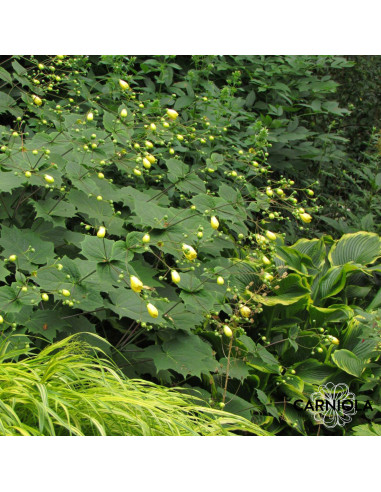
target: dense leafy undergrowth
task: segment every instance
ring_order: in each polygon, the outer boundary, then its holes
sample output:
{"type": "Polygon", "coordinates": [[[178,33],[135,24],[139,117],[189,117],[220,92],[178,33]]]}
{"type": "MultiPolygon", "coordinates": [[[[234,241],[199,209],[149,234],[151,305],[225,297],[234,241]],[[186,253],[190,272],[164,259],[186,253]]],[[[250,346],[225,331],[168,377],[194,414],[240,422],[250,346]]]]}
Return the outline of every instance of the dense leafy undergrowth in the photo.
{"type": "MultiPolygon", "coordinates": [[[[357,433],[380,421],[380,274],[381,238],[376,234],[364,231],[345,235],[338,240],[326,235],[314,240],[306,229],[318,207],[311,187],[315,181],[302,176],[300,183],[281,174],[280,155],[288,155],[266,128],[274,124],[242,107],[233,94],[225,100],[221,90],[196,91],[189,78],[176,82],[172,73],[183,68],[167,58],[167,70],[149,78],[154,62],[147,57],[138,74],[129,60],[106,56],[93,62],[84,56],[55,58],[14,57],[1,67],[0,112],[2,116],[0,166],[0,257],[0,326],[9,351],[27,351],[29,346],[40,348],[74,334],[103,348],[131,381],[122,384],[157,396],[167,394],[162,388],[136,382],[136,378],[177,387],[204,399],[213,409],[224,409],[253,422],[252,433],[289,434],[357,433]],[[350,425],[327,430],[309,412],[293,407],[296,400],[305,401],[324,382],[347,383],[360,401],[372,400],[372,408],[357,414],[350,425]],[[311,237],[288,245],[295,232],[311,237]],[[92,337],[88,333],[98,333],[118,349],[92,337]],[[276,171],[268,164],[273,152],[276,171]],[[159,77],[160,90],[151,82],[159,77]]],[[[82,396],[78,396],[78,415],[63,424],[48,410],[53,403],[44,396],[55,383],[40,390],[38,375],[28,404],[42,410],[33,422],[19,420],[42,433],[58,428],[83,432],[118,432],[108,415],[82,429],[82,396]]],[[[139,416],[139,424],[131,424],[131,433],[159,433],[161,417],[155,415],[152,426],[139,416]]],[[[323,119],[338,105],[320,104],[319,113],[323,119]]],[[[13,426],[17,417],[10,402],[6,412],[13,426]]],[[[315,86],[322,94],[337,86],[315,86]]],[[[41,352],[47,365],[53,349],[41,352]]],[[[287,148],[303,152],[287,138],[287,148]]],[[[272,89],[287,99],[280,84],[272,89]]],[[[216,432],[215,422],[204,433],[216,432]]],[[[321,147],[319,141],[312,139],[311,147],[321,147]]],[[[253,81],[260,70],[252,67],[253,81]]],[[[21,352],[18,364],[25,364],[21,352]]],[[[53,404],[60,405],[60,395],[53,404]]]]}

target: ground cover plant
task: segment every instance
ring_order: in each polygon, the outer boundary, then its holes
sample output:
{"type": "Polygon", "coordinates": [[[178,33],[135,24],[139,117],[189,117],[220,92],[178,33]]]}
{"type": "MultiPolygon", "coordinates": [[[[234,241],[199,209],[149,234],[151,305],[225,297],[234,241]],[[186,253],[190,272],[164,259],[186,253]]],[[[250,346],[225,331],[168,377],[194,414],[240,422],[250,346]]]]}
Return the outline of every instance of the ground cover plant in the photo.
{"type": "Polygon", "coordinates": [[[7,346],[12,343],[12,336],[2,342],[0,369],[0,434],[6,436],[122,436],[191,435],[196,436],[219,435],[232,435],[236,432],[266,435],[265,431],[241,417],[205,407],[202,400],[183,395],[174,389],[163,388],[147,381],[126,379],[122,372],[106,357],[83,342],[70,338],[54,343],[35,355],[30,348],[7,350],[7,346]]]}
{"type": "MultiPolygon", "coordinates": [[[[330,99],[338,87],[327,70],[350,70],[354,63],[339,57],[129,57],[106,56],[96,57],[58,55],[46,57],[6,57],[0,67],[0,274],[0,330],[9,351],[43,350],[46,363],[53,352],[44,346],[75,334],[103,349],[137,389],[159,395],[164,391],[147,382],[176,387],[203,400],[213,410],[225,410],[252,421],[251,433],[306,434],[327,432],[313,417],[292,407],[296,398],[305,401],[319,383],[332,380],[353,385],[359,398],[373,400],[372,409],[356,416],[351,425],[330,430],[330,434],[369,432],[368,422],[379,423],[380,397],[379,371],[380,329],[380,237],[373,232],[339,230],[329,217],[316,228],[314,218],[336,185],[330,173],[344,163],[346,138],[335,131],[334,118],[349,118],[349,111],[330,99]],[[331,235],[319,233],[325,223],[331,235]],[[321,133],[330,124],[333,132],[321,133]]],[[[47,417],[44,433],[57,428],[47,417]]],[[[368,156],[375,173],[377,158],[368,156]]]]}

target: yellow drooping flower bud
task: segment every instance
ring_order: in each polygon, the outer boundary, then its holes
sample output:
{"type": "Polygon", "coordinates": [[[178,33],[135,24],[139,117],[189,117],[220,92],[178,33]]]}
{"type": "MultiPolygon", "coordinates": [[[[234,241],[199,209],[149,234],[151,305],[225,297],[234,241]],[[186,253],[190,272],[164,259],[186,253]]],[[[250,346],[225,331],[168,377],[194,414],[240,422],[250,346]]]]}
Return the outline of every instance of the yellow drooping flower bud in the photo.
{"type": "Polygon", "coordinates": [[[225,282],[223,277],[221,276],[220,275],[217,279],[217,284],[219,285],[223,285],[224,283],[225,282]]]}
{"type": "Polygon", "coordinates": [[[154,318],[157,318],[159,313],[157,309],[153,304],[149,303],[147,305],[147,310],[150,316],[154,318]]]}
{"type": "Polygon", "coordinates": [[[32,95],[32,99],[35,105],[40,106],[42,105],[42,101],[41,98],[35,95],[32,95]]]}
{"type": "Polygon", "coordinates": [[[62,295],[66,297],[70,297],[71,294],[69,290],[65,289],[62,290],[62,295]]]}
{"type": "Polygon", "coordinates": [[[120,113],[120,117],[123,118],[127,117],[127,109],[123,108],[120,113]]]}
{"type": "Polygon", "coordinates": [[[230,337],[232,337],[233,333],[231,329],[228,325],[224,325],[223,328],[223,329],[225,336],[230,337]]]}
{"type": "Polygon", "coordinates": [[[332,337],[331,339],[331,343],[336,344],[334,345],[339,345],[340,342],[339,341],[336,337],[332,337]]]}
{"type": "Polygon", "coordinates": [[[173,270],[171,273],[171,277],[173,282],[176,284],[178,284],[179,283],[181,279],[179,273],[177,271],[173,270]]]}
{"type": "Polygon", "coordinates": [[[150,239],[150,235],[148,233],[144,235],[142,239],[142,242],[145,243],[149,243],[151,238],[150,239]]]}
{"type": "Polygon", "coordinates": [[[147,158],[143,158],[143,165],[146,169],[150,169],[151,167],[151,163],[147,158]]]}
{"type": "Polygon", "coordinates": [[[197,254],[193,247],[189,246],[184,243],[182,246],[182,249],[186,258],[190,260],[195,260],[193,259],[197,258],[197,254]]]}
{"type": "Polygon", "coordinates": [[[90,112],[86,115],[88,116],[86,117],[88,121],[93,121],[94,117],[92,112],[90,112]]]}
{"type": "Polygon", "coordinates": [[[99,226],[99,229],[97,233],[97,237],[100,238],[104,238],[106,233],[106,231],[105,227],[101,226],[100,228],[99,226]]]}
{"type": "Polygon", "coordinates": [[[131,289],[135,292],[140,293],[143,288],[143,283],[135,276],[131,275],[130,278],[131,289]]]}
{"type": "Polygon", "coordinates": [[[119,81],[119,86],[120,86],[122,90],[126,90],[129,89],[129,84],[125,81],[121,79],[119,81]]]}
{"type": "Polygon", "coordinates": [[[54,178],[51,176],[47,174],[45,174],[44,177],[45,181],[50,184],[54,183],[54,178]]]}
{"type": "Polygon", "coordinates": [[[263,264],[267,265],[267,266],[271,264],[271,261],[265,256],[263,256],[262,259],[263,264]]]}
{"type": "Polygon", "coordinates": [[[245,318],[249,318],[251,314],[251,311],[249,307],[245,306],[241,306],[240,311],[241,315],[245,318]]]}
{"type": "Polygon", "coordinates": [[[269,274],[271,273],[265,272],[263,276],[264,280],[266,280],[270,282],[274,279],[273,275],[269,274]]]}
{"type": "Polygon", "coordinates": [[[312,216],[307,213],[301,213],[300,215],[300,219],[305,223],[310,223],[312,219],[312,216]]]}
{"type": "Polygon", "coordinates": [[[178,119],[176,118],[180,115],[178,115],[177,111],[176,111],[172,109],[167,109],[167,111],[166,111],[169,118],[174,119],[172,120],[178,119]]]}
{"type": "Polygon", "coordinates": [[[274,234],[274,233],[270,231],[266,231],[266,236],[268,239],[273,241],[276,240],[276,234],[274,234]]]}
{"type": "Polygon", "coordinates": [[[217,216],[212,216],[210,221],[211,225],[211,227],[215,230],[217,230],[219,226],[219,222],[217,218],[215,217],[217,216]]]}
{"type": "Polygon", "coordinates": [[[156,162],[156,158],[152,155],[151,154],[147,154],[146,157],[147,160],[152,164],[154,164],[156,162]]]}

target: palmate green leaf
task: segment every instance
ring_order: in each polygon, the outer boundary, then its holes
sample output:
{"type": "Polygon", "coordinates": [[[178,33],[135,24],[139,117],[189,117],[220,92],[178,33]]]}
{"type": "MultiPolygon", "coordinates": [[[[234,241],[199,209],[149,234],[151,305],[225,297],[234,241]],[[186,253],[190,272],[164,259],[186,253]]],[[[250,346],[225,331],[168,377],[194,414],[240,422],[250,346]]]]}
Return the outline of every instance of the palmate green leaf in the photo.
{"type": "Polygon", "coordinates": [[[365,265],[372,263],[381,256],[381,237],[374,233],[360,231],[352,234],[346,234],[332,247],[328,256],[332,265],[343,265],[350,262],[365,265]]]}
{"type": "MultiPolygon", "coordinates": [[[[190,210],[187,214],[179,213],[175,220],[172,220],[169,226],[163,230],[153,230],[151,234],[151,245],[154,245],[165,253],[171,254],[176,258],[183,258],[182,244],[185,242],[194,247],[197,240],[196,235],[199,225],[203,226],[205,230],[205,239],[209,238],[212,234],[209,221],[204,217],[197,215],[189,215],[190,210]],[[185,239],[183,234],[187,234],[191,237],[185,239]]],[[[201,243],[197,251],[198,254],[204,253],[219,257],[222,250],[228,247],[232,247],[231,241],[222,240],[221,238],[217,238],[213,244],[206,242],[201,243]]]]}
{"type": "Polygon", "coordinates": [[[176,222],[177,220],[184,219],[192,215],[192,210],[178,210],[174,208],[168,208],[159,206],[151,202],[144,202],[139,199],[134,199],[132,206],[132,210],[136,216],[133,220],[133,224],[140,224],[145,227],[151,227],[157,229],[163,229],[167,228],[169,224],[176,222]],[[169,218],[164,219],[165,215],[169,218]]]}
{"type": "Polygon", "coordinates": [[[171,203],[166,193],[164,193],[156,188],[149,188],[142,191],[131,186],[125,186],[127,187],[122,187],[115,191],[115,195],[113,200],[120,202],[131,209],[133,208],[135,202],[147,202],[152,203],[159,206],[165,207],[169,207],[171,203]]]}
{"type": "Polygon", "coordinates": [[[247,212],[244,206],[226,201],[225,198],[218,197],[216,200],[216,205],[211,212],[227,222],[233,223],[240,222],[247,219],[247,212]]]}
{"type": "Polygon", "coordinates": [[[164,286],[163,282],[159,281],[158,279],[154,278],[158,272],[154,269],[152,267],[149,263],[145,262],[143,258],[135,261],[129,262],[128,267],[128,273],[135,275],[142,281],[144,285],[151,287],[162,287],[164,286]]]}
{"type": "Polygon", "coordinates": [[[178,159],[166,159],[165,163],[168,169],[168,173],[167,176],[168,180],[172,183],[174,183],[182,179],[184,179],[189,171],[189,166],[184,163],[178,159]]]}
{"type": "Polygon", "coordinates": [[[189,106],[194,102],[194,97],[192,97],[184,95],[177,98],[176,101],[174,108],[176,110],[180,110],[189,106]]]}
{"type": "Polygon", "coordinates": [[[172,322],[174,328],[183,330],[184,331],[189,331],[201,325],[205,317],[199,312],[186,310],[183,303],[179,303],[177,307],[170,311],[167,316],[168,320],[172,322]]]}
{"type": "Polygon", "coordinates": [[[163,318],[163,314],[171,308],[174,303],[167,303],[158,300],[144,301],[139,295],[130,289],[123,288],[119,288],[109,292],[109,296],[112,302],[105,301],[105,305],[114,312],[118,314],[119,318],[126,317],[144,322],[148,322],[152,324],[159,324],[167,321],[163,318]],[[146,305],[149,301],[158,309],[159,313],[158,318],[152,318],[148,313],[146,305]]]}
{"type": "MultiPolygon", "coordinates": [[[[250,367],[241,359],[231,357],[229,363],[229,369],[228,373],[230,378],[237,379],[244,381],[250,373],[250,367]]],[[[219,365],[218,373],[226,375],[227,371],[228,360],[227,358],[223,358],[218,361],[219,365]]]]}
{"type": "Polygon", "coordinates": [[[99,225],[104,222],[106,223],[113,216],[114,212],[109,202],[102,201],[98,201],[95,196],[90,197],[81,190],[73,189],[67,194],[67,201],[76,207],[77,211],[77,214],[81,216],[84,215],[90,218],[93,218],[99,220],[99,225]]]}
{"type": "Polygon", "coordinates": [[[56,336],[58,332],[64,331],[64,329],[70,326],[70,320],[61,319],[61,314],[59,311],[45,310],[39,310],[32,312],[30,318],[27,323],[28,327],[28,330],[34,334],[42,335],[46,338],[51,342],[56,336]]]}
{"type": "Polygon", "coordinates": [[[10,271],[1,264],[0,265],[0,280],[1,282],[5,282],[6,277],[10,275],[11,273],[10,271]]]}
{"type": "Polygon", "coordinates": [[[0,246],[5,249],[2,253],[6,258],[15,253],[18,257],[18,265],[22,268],[30,271],[33,269],[32,264],[36,264],[41,265],[46,264],[47,261],[54,256],[54,251],[53,244],[49,242],[41,240],[38,233],[34,232],[29,229],[21,229],[14,227],[10,228],[2,225],[1,230],[0,246]],[[30,247],[34,248],[34,252],[30,251],[27,253],[28,248],[30,247]]]}
{"type": "Polygon", "coordinates": [[[73,294],[75,297],[75,299],[79,301],[78,308],[84,311],[92,311],[104,307],[104,301],[100,293],[102,291],[106,291],[106,287],[102,285],[101,287],[94,287],[85,282],[84,284],[76,285],[73,290],[73,294]]]}
{"type": "Polygon", "coordinates": [[[262,360],[264,362],[269,366],[267,367],[271,366],[275,369],[276,367],[276,372],[279,372],[279,363],[277,359],[264,347],[263,346],[258,344],[256,348],[256,353],[262,360]]]}
{"type": "Polygon", "coordinates": [[[11,287],[7,285],[0,287],[0,312],[4,314],[17,313],[17,318],[10,321],[16,321],[17,323],[24,324],[26,316],[32,308],[32,306],[38,303],[41,299],[40,295],[38,290],[30,289],[26,292],[21,292],[20,284],[12,283],[11,287]],[[21,314],[23,311],[24,315],[21,314]]]}
{"type": "Polygon", "coordinates": [[[216,207],[217,201],[217,199],[209,195],[203,194],[199,194],[195,196],[190,200],[192,204],[196,206],[196,208],[199,213],[203,213],[205,209],[206,210],[212,210],[216,207]]]}
{"type": "Polygon", "coordinates": [[[82,254],[91,261],[94,261],[98,263],[104,263],[108,261],[121,261],[126,259],[128,253],[126,243],[122,241],[115,241],[103,238],[103,239],[93,236],[86,236],[82,243],[81,242],[82,254]]]}
{"type": "Polygon", "coordinates": [[[184,302],[186,309],[200,313],[204,313],[212,311],[218,311],[223,309],[224,301],[224,297],[225,289],[221,286],[217,291],[217,286],[213,284],[213,287],[204,288],[195,292],[188,292],[183,290],[180,294],[180,297],[184,302]]]}
{"type": "Polygon", "coordinates": [[[21,310],[22,306],[21,302],[18,298],[18,291],[10,286],[0,286],[0,312],[17,312],[21,310]]]}
{"type": "Polygon", "coordinates": [[[0,114],[8,111],[11,112],[13,107],[16,106],[16,101],[10,96],[5,92],[1,91],[0,92],[0,114]]]}
{"type": "Polygon", "coordinates": [[[65,219],[73,217],[75,213],[76,209],[74,205],[68,202],[62,201],[61,202],[56,199],[48,199],[43,201],[33,202],[33,206],[36,211],[36,216],[53,223],[54,225],[58,225],[65,226],[65,219]]]}
{"type": "Polygon", "coordinates": [[[340,349],[342,350],[337,350],[330,355],[334,363],[341,369],[347,373],[357,377],[360,377],[362,373],[365,368],[365,364],[363,360],[357,357],[354,353],[350,351],[345,349],[340,349]]]}
{"type": "Polygon", "coordinates": [[[193,273],[181,273],[180,278],[180,282],[178,283],[178,287],[185,291],[189,292],[190,293],[195,293],[199,291],[203,288],[203,284],[202,282],[196,274],[192,272],[193,273]]]}
{"type": "MultiPolygon", "coordinates": [[[[105,111],[103,117],[103,123],[104,127],[108,132],[112,133],[114,137],[124,145],[128,144],[130,142],[134,132],[133,128],[127,128],[124,122],[118,121],[115,115],[109,112],[105,111]]],[[[133,118],[130,112],[127,117],[127,121],[133,122],[133,118]]]]}
{"type": "Polygon", "coordinates": [[[259,371],[268,374],[279,374],[279,365],[269,364],[265,362],[259,357],[252,357],[248,358],[247,365],[252,368],[256,370],[254,371],[259,371]]]}
{"type": "Polygon", "coordinates": [[[52,243],[56,249],[60,247],[70,245],[78,249],[81,242],[86,237],[85,235],[60,226],[54,227],[52,223],[36,218],[31,229],[37,233],[41,240],[52,243]]]}
{"type": "Polygon", "coordinates": [[[65,270],[59,270],[53,265],[39,269],[38,269],[33,277],[34,282],[41,287],[41,289],[48,291],[57,291],[61,289],[66,289],[71,291],[73,286],[74,278],[67,279],[67,274],[65,270]]]}
{"type": "Polygon", "coordinates": [[[10,84],[12,83],[12,78],[11,74],[2,67],[0,67],[0,79],[10,84]]]}
{"type": "MultiPolygon", "coordinates": [[[[280,367],[279,363],[275,357],[264,347],[258,344],[252,352],[250,347],[249,350],[251,353],[247,356],[247,365],[261,372],[273,374],[280,374],[280,367]]],[[[241,336],[240,339],[241,341],[245,340],[244,342],[247,347],[246,337],[241,336]]]]}
{"type": "Polygon", "coordinates": [[[1,170],[0,171],[0,193],[3,192],[8,193],[17,188],[21,187],[26,179],[24,176],[17,176],[12,172],[5,172],[1,170]]]}
{"type": "MultiPolygon", "coordinates": [[[[218,193],[220,198],[223,198],[223,200],[233,205],[234,206],[240,204],[240,205],[244,205],[244,201],[241,194],[239,190],[230,186],[225,183],[222,183],[219,187],[218,193]]],[[[212,158],[215,155],[217,154],[212,154],[212,158]]],[[[220,162],[222,161],[217,161],[220,162]]]]}
{"type": "Polygon", "coordinates": [[[211,372],[215,372],[218,368],[218,362],[215,360],[211,346],[196,335],[177,332],[176,337],[163,343],[161,346],[156,345],[146,348],[141,357],[147,358],[152,358],[157,370],[173,370],[185,377],[191,374],[197,377],[201,378],[201,374],[207,374],[211,372]]]}
{"type": "Polygon", "coordinates": [[[189,194],[200,193],[205,193],[206,189],[205,184],[202,179],[197,176],[194,172],[188,174],[185,178],[177,182],[175,186],[181,192],[189,194]]]}

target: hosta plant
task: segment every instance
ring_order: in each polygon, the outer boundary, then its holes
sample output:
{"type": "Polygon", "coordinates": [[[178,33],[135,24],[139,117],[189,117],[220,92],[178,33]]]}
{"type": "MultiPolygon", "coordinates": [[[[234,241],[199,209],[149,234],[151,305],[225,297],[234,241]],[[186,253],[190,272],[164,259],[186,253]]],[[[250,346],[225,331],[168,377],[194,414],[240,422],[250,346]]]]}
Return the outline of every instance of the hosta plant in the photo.
{"type": "Polygon", "coordinates": [[[381,238],[377,234],[360,232],[346,235],[336,242],[329,236],[311,240],[301,239],[291,246],[286,246],[281,239],[277,240],[273,257],[273,264],[267,267],[273,279],[269,288],[263,293],[263,268],[260,257],[237,261],[237,269],[247,272],[240,296],[241,309],[230,317],[230,326],[234,335],[224,343],[224,351],[215,346],[221,365],[213,380],[226,379],[225,394],[230,393],[231,408],[244,408],[243,400],[250,400],[254,420],[272,432],[309,434],[320,433],[351,433],[352,425],[380,424],[381,398],[380,367],[381,331],[381,300],[380,277],[381,238]],[[372,408],[358,413],[348,425],[328,430],[314,418],[314,413],[295,409],[294,404],[297,399],[306,403],[318,387],[329,382],[347,384],[362,405],[369,399],[372,408]]]}

